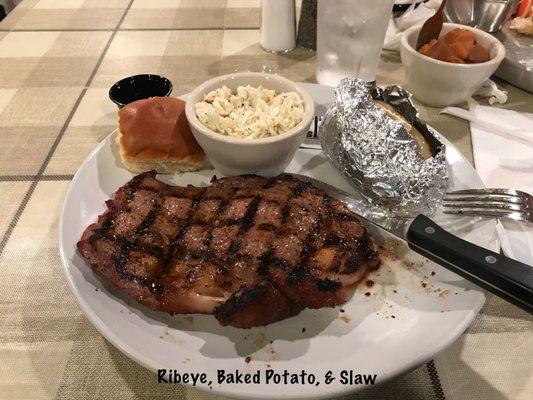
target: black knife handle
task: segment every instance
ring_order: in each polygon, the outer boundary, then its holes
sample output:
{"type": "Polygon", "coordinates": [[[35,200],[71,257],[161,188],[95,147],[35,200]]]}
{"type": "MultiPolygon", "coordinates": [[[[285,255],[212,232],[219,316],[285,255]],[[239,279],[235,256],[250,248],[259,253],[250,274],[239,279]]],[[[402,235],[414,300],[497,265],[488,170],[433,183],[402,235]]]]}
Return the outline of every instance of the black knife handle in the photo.
{"type": "Polygon", "coordinates": [[[407,241],[411,249],[483,288],[533,314],[533,267],[485,249],[457,237],[443,229],[430,219],[420,214],[412,222],[407,233],[407,241]]]}

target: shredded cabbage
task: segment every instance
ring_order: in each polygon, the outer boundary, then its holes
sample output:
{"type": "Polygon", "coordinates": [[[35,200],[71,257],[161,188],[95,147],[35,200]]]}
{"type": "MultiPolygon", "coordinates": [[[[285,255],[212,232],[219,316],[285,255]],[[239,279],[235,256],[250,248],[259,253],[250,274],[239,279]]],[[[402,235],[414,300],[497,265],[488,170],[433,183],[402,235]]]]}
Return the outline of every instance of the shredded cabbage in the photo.
{"type": "Polygon", "coordinates": [[[261,138],[275,136],[290,130],[302,121],[305,110],[304,103],[300,96],[294,92],[285,92],[277,94],[274,90],[270,90],[260,86],[256,88],[249,85],[238,87],[235,95],[229,88],[225,86],[210,92],[204,96],[204,101],[195,104],[195,111],[198,118],[205,126],[214,131],[225,135],[242,138],[261,138]]]}

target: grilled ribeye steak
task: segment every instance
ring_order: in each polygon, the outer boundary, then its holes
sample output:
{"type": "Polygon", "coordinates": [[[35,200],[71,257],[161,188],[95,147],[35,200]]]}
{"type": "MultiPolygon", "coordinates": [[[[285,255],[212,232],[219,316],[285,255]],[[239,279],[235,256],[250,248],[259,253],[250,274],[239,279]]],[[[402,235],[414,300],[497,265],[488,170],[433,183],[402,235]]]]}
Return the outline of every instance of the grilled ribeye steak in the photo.
{"type": "Polygon", "coordinates": [[[345,287],[356,283],[371,269],[376,268],[380,261],[371,238],[361,222],[339,201],[328,196],[325,192],[289,175],[267,178],[249,175],[215,180],[209,187],[171,186],[156,179],[156,173],[152,171],[135,177],[116,192],[114,200],[107,200],[107,211],[98,218],[98,222],[89,226],[78,243],[78,249],[94,270],[115,286],[149,308],[170,313],[213,313],[221,324],[244,328],[268,324],[293,315],[305,308],[333,307],[346,301],[345,287]]]}

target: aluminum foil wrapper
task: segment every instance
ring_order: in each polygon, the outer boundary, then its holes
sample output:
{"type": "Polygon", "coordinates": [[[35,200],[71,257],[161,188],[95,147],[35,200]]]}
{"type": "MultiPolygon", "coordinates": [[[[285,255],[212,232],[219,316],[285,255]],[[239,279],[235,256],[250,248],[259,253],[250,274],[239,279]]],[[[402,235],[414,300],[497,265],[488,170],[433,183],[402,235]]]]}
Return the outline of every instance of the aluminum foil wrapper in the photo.
{"type": "Polygon", "coordinates": [[[382,89],[369,86],[363,81],[358,79],[344,79],[336,89],[335,100],[328,108],[320,128],[321,145],[327,157],[337,170],[346,177],[371,204],[383,211],[401,217],[415,216],[421,213],[430,214],[435,210],[445,193],[448,185],[448,174],[445,156],[445,147],[421,119],[410,100],[410,94],[396,85],[382,89]],[[431,158],[423,159],[413,138],[402,124],[390,118],[386,113],[374,100],[382,100],[389,104],[423,135],[433,154],[431,158]]]}

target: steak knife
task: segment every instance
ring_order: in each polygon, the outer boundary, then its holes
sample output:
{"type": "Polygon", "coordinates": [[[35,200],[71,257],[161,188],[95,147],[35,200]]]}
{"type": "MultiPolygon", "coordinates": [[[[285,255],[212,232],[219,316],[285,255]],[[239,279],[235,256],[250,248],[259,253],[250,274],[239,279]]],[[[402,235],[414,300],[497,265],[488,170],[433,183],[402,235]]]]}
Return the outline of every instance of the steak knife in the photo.
{"type": "Polygon", "coordinates": [[[361,202],[348,193],[328,184],[310,177],[297,174],[290,174],[302,181],[306,181],[325,191],[332,197],[345,202],[350,210],[362,218],[366,222],[385,230],[407,242],[408,246],[414,251],[500,297],[533,314],[533,267],[491,251],[466,241],[445,230],[429,218],[421,214],[412,219],[403,219],[397,218],[386,220],[378,219],[365,208],[361,202]]]}

